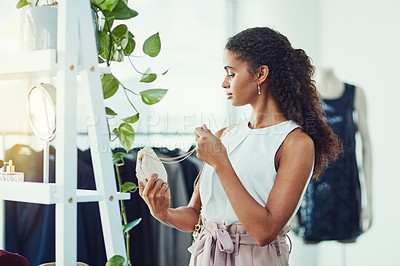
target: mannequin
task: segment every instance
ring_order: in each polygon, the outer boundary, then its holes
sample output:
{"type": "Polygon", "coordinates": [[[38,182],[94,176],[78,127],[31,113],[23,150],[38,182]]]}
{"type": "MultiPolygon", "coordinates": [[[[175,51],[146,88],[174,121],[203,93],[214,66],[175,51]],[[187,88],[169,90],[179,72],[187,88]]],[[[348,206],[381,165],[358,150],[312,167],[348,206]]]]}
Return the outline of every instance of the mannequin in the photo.
{"type": "MultiPolygon", "coordinates": [[[[367,231],[372,226],[372,159],[371,146],[367,121],[367,109],[366,98],[364,92],[360,87],[356,87],[354,101],[354,109],[357,113],[358,117],[356,121],[358,129],[360,133],[362,142],[362,168],[364,175],[360,175],[360,183],[364,189],[362,196],[366,198],[365,203],[361,211],[360,222],[360,227],[363,231],[367,231]]],[[[318,91],[323,99],[338,99],[343,93],[345,88],[344,83],[335,76],[333,69],[329,68],[320,68],[316,70],[315,75],[316,87],[318,91]]]]}
{"type": "Polygon", "coordinates": [[[302,237],[305,243],[314,244],[326,240],[336,240],[343,243],[352,243],[364,231],[368,230],[372,223],[372,207],[371,178],[372,173],[371,160],[371,148],[368,131],[366,99],[362,89],[340,81],[335,75],[332,69],[317,69],[315,78],[316,86],[321,98],[323,107],[326,111],[327,121],[343,142],[344,148],[343,156],[330,165],[319,181],[310,182],[301,208],[298,213],[299,225],[295,232],[302,237]],[[362,170],[364,174],[360,174],[356,158],[356,134],[358,130],[362,141],[362,170]]]}

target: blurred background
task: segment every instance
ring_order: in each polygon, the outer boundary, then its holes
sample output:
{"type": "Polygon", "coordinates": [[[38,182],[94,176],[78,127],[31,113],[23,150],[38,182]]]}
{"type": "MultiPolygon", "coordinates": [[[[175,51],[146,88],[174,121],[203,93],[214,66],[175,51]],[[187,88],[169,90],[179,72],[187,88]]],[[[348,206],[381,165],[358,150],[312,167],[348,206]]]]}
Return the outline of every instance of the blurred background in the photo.
{"type": "MultiPolygon", "coordinates": [[[[398,13],[400,2],[395,0],[355,0],[351,1],[307,0],[300,1],[244,0],[197,1],[189,0],[135,0],[128,4],[140,14],[128,24],[139,43],[156,32],[160,34],[162,45],[161,54],[155,59],[142,58],[138,48],[138,57],[133,59],[135,66],[143,72],[149,64],[155,72],[161,73],[168,69],[168,73],[150,85],[139,83],[140,77],[127,62],[112,64],[113,73],[127,86],[136,92],[149,88],[168,88],[168,93],[159,104],[152,106],[143,105],[139,98],[135,103],[141,114],[140,121],[134,126],[137,133],[134,146],[140,147],[145,145],[187,149],[194,143],[193,129],[205,122],[213,131],[236,121],[241,117],[248,115],[248,108],[232,108],[227,101],[221,85],[224,75],[222,60],[224,45],[228,37],[248,27],[267,26],[277,30],[288,37],[294,47],[304,49],[318,68],[332,68],[339,80],[357,85],[364,90],[367,102],[368,120],[372,149],[373,175],[373,223],[371,228],[358,237],[356,243],[344,244],[332,240],[313,245],[306,244],[292,233],[293,248],[289,264],[293,266],[337,266],[400,265],[400,260],[395,248],[400,231],[400,219],[398,191],[400,184],[400,173],[396,166],[399,159],[400,144],[398,140],[400,125],[398,117],[400,110],[400,87],[398,83],[400,68],[400,17],[398,13]]],[[[40,151],[42,145],[31,135],[25,109],[26,93],[32,85],[33,80],[15,81],[0,81],[0,111],[2,115],[0,126],[1,141],[0,145],[3,151],[18,143],[25,143],[40,151]]],[[[0,1],[0,53],[20,53],[23,49],[23,37],[24,12],[15,8],[16,1],[0,1]]],[[[120,91],[106,103],[124,117],[132,111],[120,91]]],[[[81,149],[87,148],[87,138],[80,136],[78,142],[81,149]]],[[[85,117],[78,117],[79,127],[84,131],[85,117]]],[[[14,62],[0,60],[0,64],[7,65],[14,62]]],[[[77,99],[81,107],[85,99],[77,99]]]]}

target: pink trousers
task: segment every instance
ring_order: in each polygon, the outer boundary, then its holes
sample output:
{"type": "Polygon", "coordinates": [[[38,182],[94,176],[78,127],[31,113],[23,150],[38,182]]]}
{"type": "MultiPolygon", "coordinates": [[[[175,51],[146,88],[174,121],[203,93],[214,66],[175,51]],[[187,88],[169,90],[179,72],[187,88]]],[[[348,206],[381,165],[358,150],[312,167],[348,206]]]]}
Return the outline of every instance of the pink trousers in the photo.
{"type": "Polygon", "coordinates": [[[192,254],[189,266],[288,266],[289,249],[286,240],[286,236],[292,227],[285,226],[274,241],[267,245],[262,247],[258,246],[254,238],[249,235],[242,225],[238,224],[226,225],[208,222],[203,220],[203,227],[197,240],[193,245],[188,248],[189,252],[192,254]]]}

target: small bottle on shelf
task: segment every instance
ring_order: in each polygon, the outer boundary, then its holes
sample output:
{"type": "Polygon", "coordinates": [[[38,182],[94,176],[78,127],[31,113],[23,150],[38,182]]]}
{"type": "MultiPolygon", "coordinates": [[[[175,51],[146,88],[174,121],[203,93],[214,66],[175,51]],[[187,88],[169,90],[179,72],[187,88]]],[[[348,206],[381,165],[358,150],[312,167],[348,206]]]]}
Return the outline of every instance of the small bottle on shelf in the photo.
{"type": "Polygon", "coordinates": [[[2,161],[4,160],[0,160],[0,168],[6,166],[6,171],[4,172],[0,172],[0,181],[17,182],[23,182],[24,180],[24,173],[22,172],[15,172],[15,165],[14,165],[12,160],[10,160],[7,162],[2,161]]]}

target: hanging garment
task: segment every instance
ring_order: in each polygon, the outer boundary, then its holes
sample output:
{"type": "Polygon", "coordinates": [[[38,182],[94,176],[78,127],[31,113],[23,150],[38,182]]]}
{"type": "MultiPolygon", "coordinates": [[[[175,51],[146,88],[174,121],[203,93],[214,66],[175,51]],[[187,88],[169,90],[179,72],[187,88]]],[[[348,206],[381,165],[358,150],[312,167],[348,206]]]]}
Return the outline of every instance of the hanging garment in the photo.
{"type": "Polygon", "coordinates": [[[328,169],[324,172],[319,181],[312,180],[308,187],[300,209],[297,214],[298,220],[298,224],[293,231],[307,241],[340,240],[355,240],[361,233],[361,229],[359,225],[361,209],[361,200],[358,167],[357,165],[355,151],[355,134],[357,130],[356,125],[353,120],[355,86],[346,83],[343,95],[337,99],[322,99],[322,106],[326,113],[326,120],[343,143],[344,153],[338,160],[330,164],[328,169]]]}
{"type": "MultiPolygon", "coordinates": [[[[6,250],[15,253],[17,253],[25,257],[31,265],[38,265],[47,262],[54,261],[55,233],[55,210],[54,205],[48,205],[9,201],[5,201],[5,210],[6,250]]],[[[38,182],[42,182],[42,152],[36,152],[26,145],[21,145],[17,144],[6,152],[6,158],[15,162],[17,171],[25,172],[25,181],[38,182]]],[[[54,160],[49,166],[49,173],[50,182],[54,182],[54,160]]],[[[54,154],[54,149],[51,148],[49,153],[54,154]]]]}
{"type": "MultiPolygon", "coordinates": [[[[130,200],[124,200],[128,221],[132,221],[142,217],[142,221],[131,232],[130,242],[131,250],[130,254],[133,265],[150,265],[159,266],[182,265],[188,265],[190,254],[186,249],[191,243],[192,238],[190,233],[184,232],[168,227],[152,217],[146,204],[137,192],[132,195],[130,200]]],[[[192,161],[185,160],[177,164],[166,164],[164,165],[168,175],[168,184],[171,194],[171,200],[170,207],[174,208],[187,205],[192,193],[188,191],[186,183],[187,179],[194,181],[201,165],[198,159],[192,158],[192,161]]],[[[132,182],[137,184],[137,179],[135,174],[137,153],[139,149],[132,149],[128,154],[122,148],[117,148],[112,152],[123,152],[125,165],[120,167],[120,173],[122,182],[132,182]]],[[[172,151],[166,148],[152,148],[160,158],[169,158],[178,156],[183,154],[182,150],[176,149],[172,151]]],[[[193,181],[191,187],[193,191],[193,181]]]]}
{"type": "MultiPolygon", "coordinates": [[[[152,231],[151,219],[153,219],[146,204],[140,196],[139,197],[138,191],[131,195],[131,199],[123,201],[126,209],[126,212],[128,223],[142,217],[142,221],[130,231],[130,256],[132,265],[156,265],[156,259],[154,252],[153,240],[156,236],[156,232],[152,231]]],[[[126,153],[124,149],[118,148],[113,150],[113,153],[120,152],[124,153],[124,165],[119,168],[122,183],[131,182],[138,184],[135,174],[137,153],[138,153],[139,149],[133,149],[126,153]]]]}
{"type": "MultiPolygon", "coordinates": [[[[157,266],[182,265],[188,265],[190,257],[187,248],[191,243],[192,239],[191,233],[183,232],[167,226],[153,219],[153,224],[158,232],[155,246],[159,252],[153,255],[157,257],[157,266]]],[[[165,168],[168,174],[168,185],[171,195],[170,207],[175,208],[187,205],[190,199],[186,189],[185,178],[181,164],[177,163],[178,164],[164,164],[165,168]]],[[[168,149],[154,149],[159,157],[166,158],[172,158],[174,153],[169,151],[168,149]]]]}
{"type": "MultiPolygon", "coordinates": [[[[6,201],[6,250],[23,255],[29,261],[30,265],[37,265],[55,261],[55,206],[20,202],[6,201]]],[[[100,219],[98,204],[96,202],[78,203],[77,210],[77,259],[90,265],[105,265],[106,261],[106,257],[100,219]]],[[[19,171],[23,171],[30,181],[41,182],[42,170],[42,152],[36,152],[32,151],[31,154],[27,154],[27,146],[21,145],[16,145],[7,152],[7,158],[22,163],[17,165],[19,171]]],[[[78,188],[85,189],[95,189],[93,170],[91,164],[90,151],[78,151],[78,188]]],[[[50,152],[49,177],[51,183],[55,183],[54,150],[51,146],[50,152]]]]}

